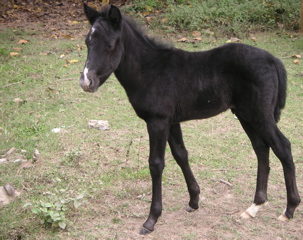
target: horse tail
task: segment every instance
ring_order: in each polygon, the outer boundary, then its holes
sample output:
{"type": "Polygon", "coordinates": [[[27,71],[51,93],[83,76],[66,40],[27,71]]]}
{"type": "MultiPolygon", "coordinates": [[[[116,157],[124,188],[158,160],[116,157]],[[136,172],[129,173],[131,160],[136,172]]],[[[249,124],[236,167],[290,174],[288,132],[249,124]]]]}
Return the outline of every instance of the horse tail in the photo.
{"type": "Polygon", "coordinates": [[[274,112],[274,117],[276,122],[278,122],[280,118],[281,111],[285,106],[286,102],[287,90],[287,73],[285,68],[282,62],[278,59],[277,60],[275,63],[275,66],[277,71],[278,79],[278,93],[277,100],[274,112]]]}

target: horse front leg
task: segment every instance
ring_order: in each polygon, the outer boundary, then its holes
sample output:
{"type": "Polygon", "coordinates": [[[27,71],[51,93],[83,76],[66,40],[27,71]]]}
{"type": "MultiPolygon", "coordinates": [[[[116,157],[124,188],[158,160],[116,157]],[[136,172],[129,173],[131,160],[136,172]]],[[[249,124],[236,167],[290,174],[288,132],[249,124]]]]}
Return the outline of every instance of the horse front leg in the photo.
{"type": "Polygon", "coordinates": [[[147,127],[149,135],[150,147],[149,164],[150,172],[152,180],[152,200],[149,215],[140,232],[140,234],[148,234],[154,230],[154,226],[161,215],[162,211],[162,175],[164,167],[164,163],[165,149],[169,130],[169,126],[168,122],[161,120],[155,120],[147,122],[147,127]]]}

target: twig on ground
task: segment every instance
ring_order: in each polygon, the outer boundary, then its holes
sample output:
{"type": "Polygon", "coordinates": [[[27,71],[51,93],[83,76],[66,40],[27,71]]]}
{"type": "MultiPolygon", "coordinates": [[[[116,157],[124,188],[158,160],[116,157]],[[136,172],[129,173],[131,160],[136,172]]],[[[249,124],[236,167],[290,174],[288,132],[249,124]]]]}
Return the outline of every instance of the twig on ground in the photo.
{"type": "Polygon", "coordinates": [[[2,86],[2,88],[4,88],[17,84],[24,82],[26,80],[21,80],[23,81],[16,82],[2,86]]]}
{"type": "Polygon", "coordinates": [[[234,186],[232,184],[227,181],[226,181],[222,179],[220,179],[220,182],[225,184],[229,186],[234,186]]]}

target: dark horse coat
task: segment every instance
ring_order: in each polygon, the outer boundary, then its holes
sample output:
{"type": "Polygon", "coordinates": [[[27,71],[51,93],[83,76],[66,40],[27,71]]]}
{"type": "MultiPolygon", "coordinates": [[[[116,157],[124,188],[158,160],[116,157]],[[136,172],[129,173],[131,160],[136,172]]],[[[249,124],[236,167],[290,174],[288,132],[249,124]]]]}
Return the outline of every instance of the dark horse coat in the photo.
{"type": "Polygon", "coordinates": [[[198,209],[198,205],[200,189],[190,168],[188,161],[188,155],[183,140],[180,122],[184,121],[211,117],[229,109],[235,114],[250,139],[258,160],[257,183],[254,202],[241,216],[246,217],[254,217],[262,204],[267,201],[267,186],[269,171],[269,153],[270,147],[281,162],[283,167],[287,194],[287,207],[278,219],[285,220],[293,217],[294,212],[300,201],[295,178],[295,168],[292,157],[290,143],[278,128],[276,123],[279,119],[281,110],[285,106],[287,79],[285,69],[281,61],[266,51],[250,46],[242,44],[227,44],[209,51],[197,52],[188,52],[165,45],[151,39],[143,33],[137,25],[128,17],[120,13],[119,9],[113,6],[107,6],[99,12],[85,5],[84,10],[92,26],[86,40],[88,51],[88,57],[80,81],[81,88],[88,92],[95,92],[113,72],[124,88],[131,103],[138,116],[146,122],[149,136],[150,144],[149,166],[152,179],[152,201],[149,216],[140,232],[144,234],[154,230],[154,226],[162,211],[162,176],[166,143],[168,142],[174,157],[181,168],[186,181],[190,197],[188,212],[198,209]]]}

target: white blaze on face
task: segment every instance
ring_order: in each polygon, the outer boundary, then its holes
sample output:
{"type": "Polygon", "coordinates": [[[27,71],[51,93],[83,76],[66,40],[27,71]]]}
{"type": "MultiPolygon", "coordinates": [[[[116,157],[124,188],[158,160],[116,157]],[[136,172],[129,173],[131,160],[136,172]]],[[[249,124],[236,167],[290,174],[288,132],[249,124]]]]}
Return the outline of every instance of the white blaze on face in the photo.
{"type": "Polygon", "coordinates": [[[91,30],[89,38],[90,42],[91,41],[92,35],[96,29],[94,28],[96,27],[92,27],[91,30]]]}
{"type": "MultiPolygon", "coordinates": [[[[88,86],[87,87],[89,86],[91,82],[88,78],[87,75],[89,70],[87,66],[88,66],[88,60],[85,65],[84,72],[83,70],[84,80],[84,86],[88,86]]],[[[91,41],[92,37],[92,35],[96,29],[95,27],[92,27],[91,30],[89,37],[89,41],[91,41]]],[[[92,50],[92,47],[91,48],[92,50]]]]}
{"type": "Polygon", "coordinates": [[[84,78],[84,86],[88,86],[87,87],[90,85],[90,81],[87,76],[88,72],[87,63],[86,65],[83,72],[84,78]]]}

